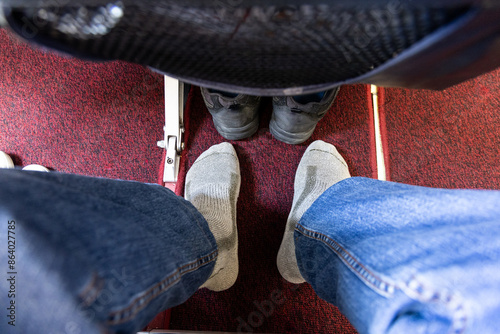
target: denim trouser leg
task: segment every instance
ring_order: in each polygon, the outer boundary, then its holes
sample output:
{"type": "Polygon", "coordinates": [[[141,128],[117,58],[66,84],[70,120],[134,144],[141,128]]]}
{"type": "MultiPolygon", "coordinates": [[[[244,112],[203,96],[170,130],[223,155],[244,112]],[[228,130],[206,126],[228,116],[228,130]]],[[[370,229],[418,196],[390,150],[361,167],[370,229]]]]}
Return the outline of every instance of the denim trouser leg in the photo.
{"type": "MultiPolygon", "coordinates": [[[[88,333],[112,331],[125,333],[140,330],[159,312],[184,302],[209,278],[217,256],[217,246],[205,220],[191,204],[161,186],[53,173],[24,172],[16,170],[0,170],[0,233],[2,249],[1,254],[1,270],[2,306],[14,301],[16,308],[15,328],[21,333],[88,333]],[[15,263],[13,268],[7,268],[8,259],[7,244],[9,229],[13,224],[15,235],[15,263]],[[15,297],[3,292],[13,288],[15,297]],[[10,276],[6,272],[17,272],[10,276]]],[[[3,317],[0,333],[8,333],[2,329],[13,329],[3,317]]]]}
{"type": "Polygon", "coordinates": [[[302,217],[295,231],[296,254],[302,275],[313,287],[319,296],[337,306],[361,333],[498,333],[500,326],[500,192],[493,191],[432,189],[351,177],[333,186],[324,193],[302,217]]]}

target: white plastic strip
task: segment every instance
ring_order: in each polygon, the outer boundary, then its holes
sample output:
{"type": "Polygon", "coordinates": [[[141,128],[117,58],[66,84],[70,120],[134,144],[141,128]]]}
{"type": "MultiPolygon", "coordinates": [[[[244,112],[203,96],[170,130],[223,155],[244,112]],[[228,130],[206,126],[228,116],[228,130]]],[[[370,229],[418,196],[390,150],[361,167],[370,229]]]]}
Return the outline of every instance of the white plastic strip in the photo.
{"type": "Polygon", "coordinates": [[[374,118],[375,138],[376,153],[377,169],[377,176],[379,180],[385,181],[387,180],[385,160],[382,138],[380,119],[378,99],[378,87],[374,85],[371,85],[371,89],[372,97],[374,118]]]}

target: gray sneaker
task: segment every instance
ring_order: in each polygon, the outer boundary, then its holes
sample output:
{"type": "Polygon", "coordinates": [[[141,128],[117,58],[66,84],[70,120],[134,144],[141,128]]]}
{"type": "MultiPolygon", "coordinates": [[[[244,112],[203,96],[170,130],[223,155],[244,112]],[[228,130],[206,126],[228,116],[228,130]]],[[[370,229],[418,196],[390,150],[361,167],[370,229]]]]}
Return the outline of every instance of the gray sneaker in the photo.
{"type": "Polygon", "coordinates": [[[241,95],[214,90],[201,88],[201,92],[206,105],[212,116],[215,127],[219,133],[225,138],[229,140],[238,140],[250,137],[258,130],[259,124],[259,115],[258,111],[261,98],[255,96],[241,95]]]}
{"type": "Polygon", "coordinates": [[[332,90],[320,93],[298,96],[282,96],[273,98],[273,112],[270,124],[270,131],[275,138],[283,142],[290,144],[299,144],[310,138],[313,133],[318,122],[324,117],[331,106],[337,95],[341,87],[337,87],[332,90]]]}

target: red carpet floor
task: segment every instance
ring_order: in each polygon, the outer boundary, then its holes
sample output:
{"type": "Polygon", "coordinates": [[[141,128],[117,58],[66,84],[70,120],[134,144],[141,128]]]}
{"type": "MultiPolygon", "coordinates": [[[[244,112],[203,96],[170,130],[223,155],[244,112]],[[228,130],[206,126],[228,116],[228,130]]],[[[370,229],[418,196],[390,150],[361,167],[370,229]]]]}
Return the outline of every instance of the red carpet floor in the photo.
{"type": "MultiPolygon", "coordinates": [[[[163,151],[156,147],[156,141],[162,138],[163,112],[163,77],[137,66],[118,62],[95,64],[45,53],[17,42],[0,29],[0,149],[12,155],[17,165],[38,163],[58,171],[147,182],[156,182],[163,151]]],[[[308,285],[294,286],[280,278],[275,261],[293,195],[293,182],[295,170],[306,147],[313,139],[321,139],[335,144],[346,159],[353,175],[375,177],[374,140],[370,102],[367,86],[344,86],[328,116],[320,124],[312,139],[303,145],[293,146],[274,140],[267,129],[270,113],[270,100],[264,101],[260,132],[250,139],[234,143],[239,156],[242,172],[242,186],[238,208],[240,272],[236,286],[225,292],[217,293],[201,290],[186,303],[173,309],[170,325],[173,329],[244,331],[286,333],[355,333],[353,329],[336,308],[319,299],[308,285]]],[[[498,162],[500,142],[500,70],[441,92],[417,91],[390,89],[381,89],[381,109],[384,128],[383,134],[390,180],[434,187],[500,189],[500,168],[498,162]]],[[[183,178],[187,169],[203,151],[224,140],[217,133],[204,106],[198,89],[193,89],[187,108],[188,126],[187,141],[178,193],[183,193],[183,178]]],[[[148,328],[166,328],[168,320],[163,312],[148,328]]]]}
{"type": "Polygon", "coordinates": [[[162,139],[163,134],[162,125],[164,121],[163,92],[163,78],[139,66],[116,62],[97,64],[62,57],[30,47],[0,29],[0,149],[13,157],[16,165],[41,164],[57,171],[147,182],[156,182],[163,151],[156,146],[156,141],[162,139]]]}
{"type": "MultiPolygon", "coordinates": [[[[9,154],[17,166],[25,166],[29,164],[41,164],[55,171],[110,178],[156,183],[163,153],[156,145],[157,140],[163,139],[164,108],[163,77],[139,66],[120,62],[113,62],[96,64],[56,55],[28,45],[0,28],[0,150],[9,154]]],[[[151,323],[150,328],[168,328],[168,313],[162,313],[151,323]]]]}
{"type": "MultiPolygon", "coordinates": [[[[247,331],[275,333],[351,333],[355,331],[336,308],[319,299],[308,285],[295,286],[283,280],[276,267],[276,258],[293,197],[293,184],[295,171],[302,155],[309,143],[319,138],[336,145],[348,162],[353,175],[371,177],[375,175],[371,138],[372,130],[367,85],[344,86],[331,110],[319,125],[313,137],[302,145],[295,146],[282,143],[274,139],[269,132],[268,127],[271,110],[271,100],[263,100],[260,132],[245,141],[233,142],[239,157],[242,177],[242,185],[238,206],[240,274],[234,287],[223,293],[213,293],[205,289],[198,292],[186,303],[172,310],[171,329],[213,330],[218,331],[247,331]],[[280,304],[271,302],[276,294],[280,296],[280,304]]],[[[224,140],[216,131],[197,88],[192,93],[188,110],[189,126],[185,160],[186,170],[205,149],[224,140]]]]}
{"type": "MultiPolygon", "coordinates": [[[[172,310],[171,328],[178,329],[245,331],[287,333],[351,333],[352,329],[338,311],[315,297],[313,291],[306,285],[296,287],[283,281],[275,267],[275,259],[288,211],[291,204],[294,171],[307,144],[314,139],[322,139],[335,144],[347,160],[353,175],[376,177],[369,100],[364,86],[344,87],[330,114],[319,126],[313,138],[306,144],[296,147],[276,142],[267,131],[268,116],[263,118],[260,133],[248,140],[234,143],[242,164],[243,185],[238,208],[239,215],[241,272],[237,284],[227,292],[217,294],[204,290],[199,292],[185,304],[172,310]],[[274,293],[280,293],[285,296],[283,305],[274,305],[272,314],[262,316],[262,304],[268,305],[274,293]]],[[[500,168],[497,162],[500,139],[500,89],[499,70],[441,92],[388,89],[380,89],[380,100],[383,131],[383,143],[386,150],[387,174],[390,180],[412,184],[434,187],[500,189],[500,168]]],[[[192,124],[188,138],[188,150],[186,157],[186,171],[202,151],[224,140],[215,131],[197,90],[190,100],[189,114],[192,124]]],[[[270,111],[269,100],[264,111],[267,116],[270,111]]]]}
{"type": "Polygon", "coordinates": [[[440,92],[420,90],[388,89],[383,91],[382,112],[386,120],[386,136],[390,176],[393,181],[425,186],[454,188],[500,189],[500,70],[498,70],[440,92]]]}

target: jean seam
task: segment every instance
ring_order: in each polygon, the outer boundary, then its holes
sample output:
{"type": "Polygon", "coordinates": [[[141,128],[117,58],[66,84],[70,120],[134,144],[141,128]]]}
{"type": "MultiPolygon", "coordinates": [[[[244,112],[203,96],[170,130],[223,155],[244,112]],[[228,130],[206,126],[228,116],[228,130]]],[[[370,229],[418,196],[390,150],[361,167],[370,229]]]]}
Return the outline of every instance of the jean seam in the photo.
{"type": "Polygon", "coordinates": [[[452,318],[453,334],[459,334],[464,333],[467,325],[468,318],[462,298],[458,295],[447,291],[441,292],[430,289],[413,277],[406,282],[395,284],[385,281],[376,275],[368,269],[342,246],[337,242],[323,233],[317,232],[306,228],[297,222],[295,230],[304,236],[319,241],[331,249],[349,269],[355,273],[365,284],[371,287],[386,297],[392,295],[396,290],[400,290],[411,299],[424,303],[441,303],[449,310],[452,318]]]}
{"type": "Polygon", "coordinates": [[[167,277],[153,286],[136,298],[126,307],[120,310],[112,312],[108,315],[107,325],[116,325],[124,323],[130,320],[154,300],[158,296],[166,291],[175,284],[179,282],[184,275],[188,274],[209,263],[215,261],[218,255],[218,249],[205,256],[200,258],[199,258],[180,267],[167,277]]]}
{"type": "Polygon", "coordinates": [[[413,276],[408,281],[404,282],[400,288],[407,296],[422,303],[440,303],[448,309],[451,315],[453,326],[452,333],[457,334],[464,333],[468,322],[468,318],[463,299],[459,294],[446,290],[438,291],[427,286],[418,280],[417,277],[413,276]]]}
{"type": "Polygon", "coordinates": [[[92,304],[98,297],[104,286],[104,281],[100,278],[98,274],[94,272],[92,276],[92,280],[91,281],[83,290],[78,296],[86,306],[88,306],[92,304]]]}
{"type": "Polygon", "coordinates": [[[367,268],[355,257],[351,254],[341,245],[333,239],[322,233],[310,230],[297,222],[295,230],[296,231],[308,238],[314,239],[322,243],[332,250],[347,267],[367,285],[383,296],[387,297],[393,295],[397,287],[394,283],[389,282],[381,278],[367,268]]]}

